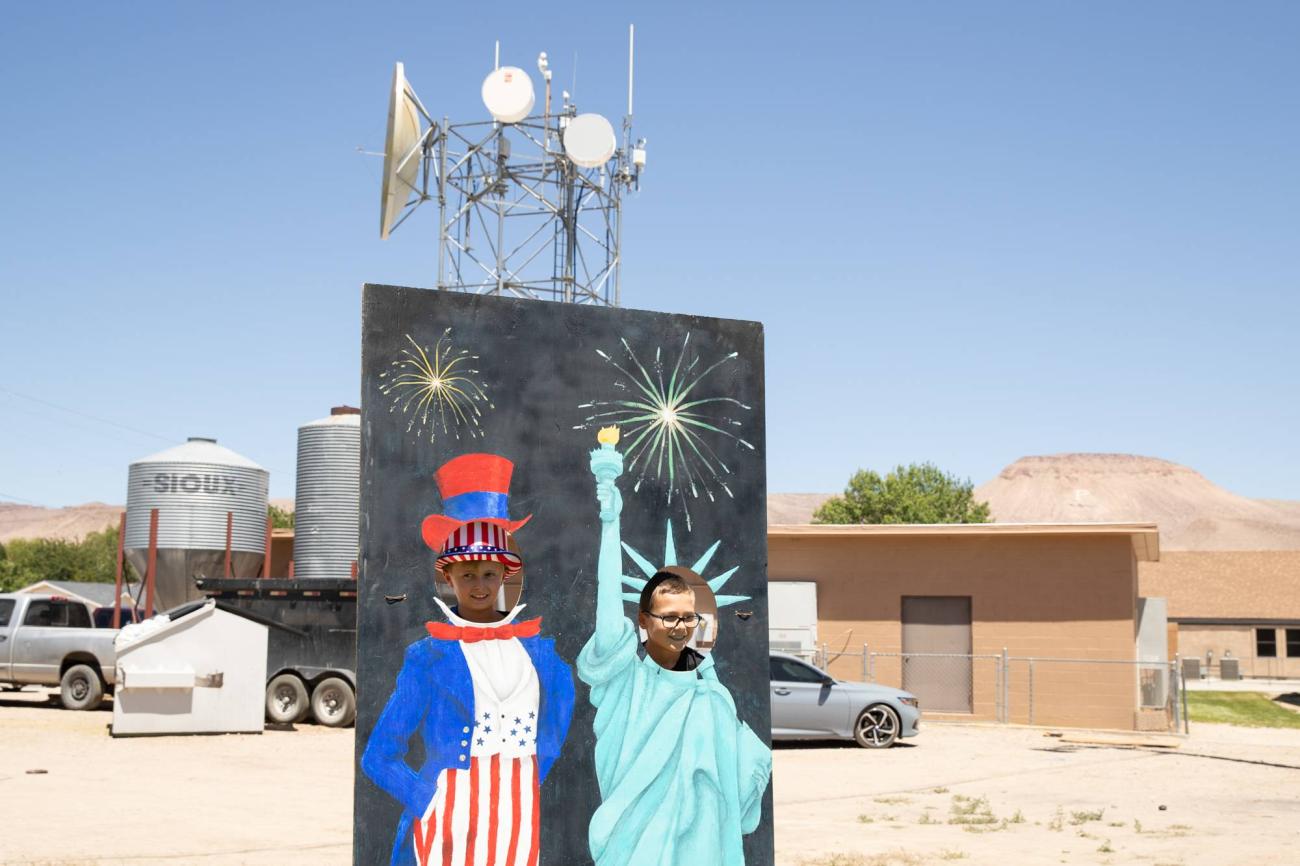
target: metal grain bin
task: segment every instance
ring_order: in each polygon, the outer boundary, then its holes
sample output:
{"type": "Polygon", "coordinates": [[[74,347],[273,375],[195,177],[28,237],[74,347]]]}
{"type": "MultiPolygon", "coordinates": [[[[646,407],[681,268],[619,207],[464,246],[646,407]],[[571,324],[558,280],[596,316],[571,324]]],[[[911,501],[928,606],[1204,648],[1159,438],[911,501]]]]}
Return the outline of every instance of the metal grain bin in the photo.
{"type": "Polygon", "coordinates": [[[232,575],[239,577],[256,577],[264,559],[269,473],[252,461],[216,443],[215,439],[191,437],[187,442],[132,463],[129,467],[126,528],[124,546],[128,559],[140,575],[145,575],[149,543],[150,510],[159,509],[155,590],[158,610],[166,609],[205,596],[194,588],[193,578],[223,576],[228,512],[233,513],[232,550],[232,575]]]}
{"type": "Polygon", "coordinates": [[[298,579],[348,578],[357,557],[360,474],[360,411],[349,407],[335,407],[330,416],[299,427],[295,505],[294,574],[298,579]]]}

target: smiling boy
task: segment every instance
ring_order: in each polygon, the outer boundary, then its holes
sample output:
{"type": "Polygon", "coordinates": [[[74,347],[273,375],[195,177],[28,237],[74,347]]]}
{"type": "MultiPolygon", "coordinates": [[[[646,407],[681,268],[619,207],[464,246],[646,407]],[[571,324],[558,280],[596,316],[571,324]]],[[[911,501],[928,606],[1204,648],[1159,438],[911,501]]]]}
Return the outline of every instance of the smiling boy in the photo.
{"type": "Polygon", "coordinates": [[[595,707],[595,768],[602,801],[588,825],[588,847],[596,866],[658,866],[683,863],[744,866],[743,835],[757,829],[771,770],[771,750],[738,716],[733,698],[718,678],[712,655],[703,656],[686,645],[698,617],[694,592],[681,576],[662,569],[650,578],[639,597],[638,622],[647,634],[643,646],[623,609],[620,517],[623,503],[616,481],[623,467],[617,451],[599,449],[592,454],[601,528],[597,568],[596,625],[577,660],[578,676],[590,686],[590,701],[595,707]]]}
{"type": "Polygon", "coordinates": [[[646,654],[662,667],[674,671],[693,671],[705,657],[687,644],[700,619],[695,608],[695,593],[682,577],[669,571],[658,571],[647,583],[640,593],[638,623],[647,635],[643,644],[646,654]]]}
{"type": "Polygon", "coordinates": [[[495,605],[504,581],[521,573],[523,565],[506,528],[488,519],[458,525],[442,544],[436,562],[437,578],[452,587],[457,603],[453,609],[434,596],[448,622],[426,622],[429,636],[409,646],[392,694],[368,740],[360,765],[367,776],[404,806],[389,861],[392,866],[439,864],[446,866],[473,866],[485,862],[508,866],[535,866],[540,848],[540,786],[560,752],[573,711],[574,689],[571,671],[555,651],[553,639],[540,637],[541,618],[516,623],[523,604],[504,614],[495,605]],[[426,759],[417,771],[405,761],[412,737],[419,733],[426,759]]]}

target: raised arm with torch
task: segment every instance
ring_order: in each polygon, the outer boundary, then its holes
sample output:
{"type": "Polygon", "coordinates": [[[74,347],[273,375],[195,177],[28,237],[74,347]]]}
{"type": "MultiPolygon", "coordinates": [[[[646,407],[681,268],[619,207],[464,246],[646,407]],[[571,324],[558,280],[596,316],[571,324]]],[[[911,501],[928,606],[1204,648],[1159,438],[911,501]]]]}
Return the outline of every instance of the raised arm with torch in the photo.
{"type": "Polygon", "coordinates": [[[614,448],[620,439],[617,426],[600,429],[597,438],[601,446],[592,451],[590,457],[590,468],[596,479],[597,498],[600,506],[601,536],[598,565],[597,623],[593,638],[598,651],[607,651],[616,641],[624,625],[630,629],[623,607],[622,592],[622,558],[620,524],[622,498],[615,481],[624,470],[623,456],[614,448]]]}
{"type": "Polygon", "coordinates": [[[652,863],[699,863],[711,866],[744,866],[742,836],[757,828],[771,767],[770,749],[737,716],[734,701],[718,679],[712,657],[683,649],[696,620],[694,592],[678,574],[661,570],[647,581],[628,581],[631,586],[642,584],[637,622],[647,635],[646,653],[641,656],[639,632],[624,610],[621,531],[622,498],[615,482],[624,469],[623,457],[615,448],[619,438],[617,427],[599,431],[600,447],[590,453],[590,468],[596,480],[600,525],[595,629],[576,660],[579,677],[590,686],[589,698],[595,709],[595,766],[602,802],[589,824],[588,843],[594,866],[641,866],[652,863]]]}

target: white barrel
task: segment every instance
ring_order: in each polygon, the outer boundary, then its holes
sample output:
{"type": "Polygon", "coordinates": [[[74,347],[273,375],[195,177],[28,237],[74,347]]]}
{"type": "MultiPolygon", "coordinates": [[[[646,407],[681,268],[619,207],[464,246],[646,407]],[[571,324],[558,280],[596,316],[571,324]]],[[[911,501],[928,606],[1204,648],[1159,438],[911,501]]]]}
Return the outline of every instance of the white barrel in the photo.
{"type": "Polygon", "coordinates": [[[224,575],[228,513],[233,516],[231,537],[232,575],[239,577],[255,577],[261,568],[265,544],[269,473],[257,464],[208,438],[191,437],[187,442],[132,463],[128,472],[127,517],[124,544],[126,556],[142,577],[147,563],[151,509],[159,509],[156,587],[158,609],[165,609],[202,596],[193,586],[194,577],[219,577],[224,575]]]}
{"type": "Polygon", "coordinates": [[[299,427],[295,505],[294,576],[300,579],[349,577],[358,552],[360,469],[360,418],[358,410],[347,407],[336,407],[330,416],[299,427]]]}

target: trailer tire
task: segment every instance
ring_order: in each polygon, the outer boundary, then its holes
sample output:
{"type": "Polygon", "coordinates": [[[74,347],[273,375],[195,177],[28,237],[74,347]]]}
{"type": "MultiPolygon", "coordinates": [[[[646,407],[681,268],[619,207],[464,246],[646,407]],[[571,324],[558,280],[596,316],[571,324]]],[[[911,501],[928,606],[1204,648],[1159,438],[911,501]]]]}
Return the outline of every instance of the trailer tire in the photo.
{"type": "Polygon", "coordinates": [[[354,722],[356,711],[356,700],[354,691],[347,681],[338,677],[327,677],[319,682],[313,691],[311,703],[313,715],[318,723],[330,727],[344,727],[354,722]]]}
{"type": "Polygon", "coordinates": [[[310,708],[308,693],[303,681],[296,675],[291,673],[282,673],[273,678],[268,684],[266,691],[265,706],[266,716],[269,721],[281,724],[294,724],[306,718],[310,708]]]}
{"type": "Polygon", "coordinates": [[[89,665],[79,664],[69,667],[61,679],[60,688],[60,696],[63,707],[70,710],[89,710],[98,707],[103,696],[103,684],[97,671],[89,665]]]}

